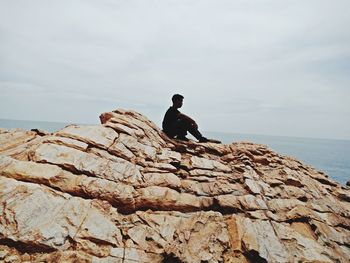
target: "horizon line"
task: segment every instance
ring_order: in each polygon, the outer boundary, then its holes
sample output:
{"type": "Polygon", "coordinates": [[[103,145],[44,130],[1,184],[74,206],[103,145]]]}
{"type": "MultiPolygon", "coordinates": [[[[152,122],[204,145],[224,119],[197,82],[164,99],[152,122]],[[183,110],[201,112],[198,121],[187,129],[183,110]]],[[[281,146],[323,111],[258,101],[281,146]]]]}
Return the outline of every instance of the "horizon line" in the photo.
{"type": "MultiPolygon", "coordinates": [[[[350,138],[336,138],[316,137],[303,136],[291,135],[261,134],[256,133],[252,133],[246,132],[248,133],[237,132],[217,131],[202,130],[204,131],[202,132],[213,133],[230,134],[235,135],[233,134],[240,135],[246,135],[259,136],[280,137],[291,138],[306,139],[327,140],[346,141],[350,141],[350,138]]],[[[88,123],[68,122],[56,121],[36,120],[11,119],[5,118],[0,118],[0,120],[11,121],[33,122],[41,122],[48,123],[63,124],[67,125],[71,124],[86,125],[93,125],[100,124],[99,122],[93,123],[88,123]]],[[[20,128],[18,127],[13,127],[16,128],[20,128]]],[[[2,127],[0,126],[0,128],[4,128],[2,127]]]]}

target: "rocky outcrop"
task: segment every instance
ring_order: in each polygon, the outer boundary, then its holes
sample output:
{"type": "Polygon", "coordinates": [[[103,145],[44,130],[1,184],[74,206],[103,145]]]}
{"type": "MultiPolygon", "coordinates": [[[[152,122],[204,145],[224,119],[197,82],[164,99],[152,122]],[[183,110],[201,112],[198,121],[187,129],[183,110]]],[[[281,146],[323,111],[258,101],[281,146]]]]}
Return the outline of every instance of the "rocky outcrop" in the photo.
{"type": "Polygon", "coordinates": [[[334,181],[323,173],[292,158],[279,155],[265,146],[244,142],[227,145],[210,143],[182,142],[169,139],[147,118],[134,111],[117,110],[100,115],[101,125],[90,126],[72,125],[54,133],[39,131],[8,130],[0,129],[0,261],[11,262],[253,262],[350,262],[350,190],[334,181]]]}

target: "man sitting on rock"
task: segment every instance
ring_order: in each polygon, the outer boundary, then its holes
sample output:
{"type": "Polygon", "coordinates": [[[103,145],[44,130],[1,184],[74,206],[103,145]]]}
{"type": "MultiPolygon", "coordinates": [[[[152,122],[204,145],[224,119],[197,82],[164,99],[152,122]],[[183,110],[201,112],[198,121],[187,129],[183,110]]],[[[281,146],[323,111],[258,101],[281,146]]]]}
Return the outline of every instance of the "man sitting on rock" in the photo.
{"type": "Polygon", "coordinates": [[[179,94],[175,94],[172,98],[173,105],[168,109],[164,117],[162,125],[164,132],[171,138],[187,141],[190,139],[186,138],[187,131],[191,134],[200,142],[207,142],[212,141],[202,136],[202,135],[198,130],[198,126],[194,120],[186,115],[181,113],[178,109],[182,107],[184,97],[179,94]]]}

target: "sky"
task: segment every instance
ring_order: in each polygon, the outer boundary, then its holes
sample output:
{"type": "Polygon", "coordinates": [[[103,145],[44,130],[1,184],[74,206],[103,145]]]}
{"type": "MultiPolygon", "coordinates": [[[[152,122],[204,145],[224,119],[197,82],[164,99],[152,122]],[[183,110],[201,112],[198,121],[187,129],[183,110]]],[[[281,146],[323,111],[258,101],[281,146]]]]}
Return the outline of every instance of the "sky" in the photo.
{"type": "Polygon", "coordinates": [[[165,112],[171,104],[171,96],[177,92],[185,96],[182,112],[194,118],[202,131],[210,131],[322,138],[350,139],[350,0],[344,0],[188,0],[98,0],[15,0],[0,0],[0,119],[34,120],[81,123],[98,123],[100,113],[120,108],[135,110],[145,115],[160,126],[165,112]]]}

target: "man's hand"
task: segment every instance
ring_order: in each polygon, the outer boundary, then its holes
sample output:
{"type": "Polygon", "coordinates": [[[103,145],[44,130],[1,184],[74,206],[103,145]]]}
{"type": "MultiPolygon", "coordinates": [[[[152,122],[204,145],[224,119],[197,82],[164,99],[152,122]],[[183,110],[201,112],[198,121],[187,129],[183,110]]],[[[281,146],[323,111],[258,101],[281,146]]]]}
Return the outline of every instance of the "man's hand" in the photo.
{"type": "Polygon", "coordinates": [[[191,125],[194,129],[198,129],[198,127],[197,123],[193,121],[191,124],[191,125]]]}

